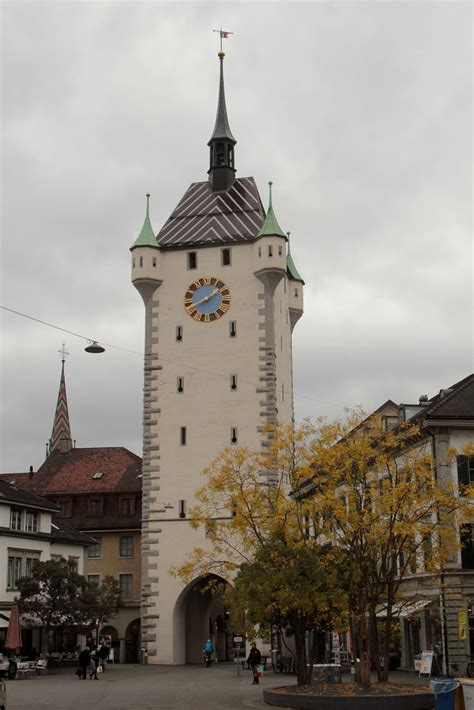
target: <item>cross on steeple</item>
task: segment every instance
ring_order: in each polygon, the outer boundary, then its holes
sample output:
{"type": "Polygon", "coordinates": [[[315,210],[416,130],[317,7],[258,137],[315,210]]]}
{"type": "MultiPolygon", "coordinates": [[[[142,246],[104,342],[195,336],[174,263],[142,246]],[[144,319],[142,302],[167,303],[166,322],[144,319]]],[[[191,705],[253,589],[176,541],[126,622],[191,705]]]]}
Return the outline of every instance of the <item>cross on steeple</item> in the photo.
{"type": "Polygon", "coordinates": [[[218,104],[215,124],[213,133],[208,143],[210,150],[210,168],[208,172],[211,190],[215,192],[227,191],[234,184],[236,170],[234,164],[234,148],[236,141],[231,132],[227,115],[224,86],[223,66],[224,54],[222,50],[222,38],[232,33],[220,30],[221,42],[221,50],[218,54],[220,65],[220,74],[218,104]]]}
{"type": "Polygon", "coordinates": [[[65,343],[64,340],[61,348],[58,352],[62,357],[62,362],[64,365],[67,356],[70,354],[66,349],[65,347],[65,343]]]}

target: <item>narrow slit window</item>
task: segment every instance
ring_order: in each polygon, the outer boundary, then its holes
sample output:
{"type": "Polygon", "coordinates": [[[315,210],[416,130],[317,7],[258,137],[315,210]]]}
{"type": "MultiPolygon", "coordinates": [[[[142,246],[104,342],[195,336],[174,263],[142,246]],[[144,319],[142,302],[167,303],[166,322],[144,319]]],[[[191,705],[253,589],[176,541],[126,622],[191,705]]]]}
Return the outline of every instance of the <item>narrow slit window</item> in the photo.
{"type": "Polygon", "coordinates": [[[184,390],[184,377],[180,377],[177,377],[177,391],[178,393],[182,393],[184,390]]]}
{"type": "Polygon", "coordinates": [[[232,265],[231,264],[231,252],[230,248],[223,248],[221,252],[221,260],[222,266],[232,265]]]}
{"type": "Polygon", "coordinates": [[[140,257],[139,260],[139,264],[141,268],[143,265],[143,257],[140,257]]]}
{"type": "Polygon", "coordinates": [[[189,252],[188,255],[188,269],[196,269],[197,267],[197,253],[195,252],[189,252]]]}
{"type": "Polygon", "coordinates": [[[258,247],[258,257],[261,257],[262,255],[262,251],[261,247],[258,247]]]}
{"type": "Polygon", "coordinates": [[[237,432],[237,427],[231,427],[230,434],[230,440],[232,444],[233,444],[237,443],[238,439],[237,432]]]}
{"type": "Polygon", "coordinates": [[[185,446],[186,445],[187,431],[185,426],[181,426],[183,427],[180,427],[180,444],[181,446],[185,446]]]}
{"type": "Polygon", "coordinates": [[[283,250],[282,252],[282,247],[280,244],[278,247],[278,252],[279,256],[282,256],[283,250]]]}
{"type": "Polygon", "coordinates": [[[233,374],[230,377],[230,389],[232,390],[236,390],[237,388],[237,375],[233,374]]]}
{"type": "Polygon", "coordinates": [[[186,516],[186,501],[184,500],[179,500],[179,517],[181,518],[185,518],[186,516]]]}
{"type": "Polygon", "coordinates": [[[132,261],[132,267],[135,268],[135,258],[133,258],[132,261]]]}
{"type": "Polygon", "coordinates": [[[152,263],[153,267],[156,267],[157,263],[157,261],[156,257],[153,257],[152,259],[152,263]]]}
{"type": "Polygon", "coordinates": [[[298,290],[296,287],[294,291],[295,297],[298,297],[298,290]]]}
{"type": "Polygon", "coordinates": [[[271,257],[272,257],[273,253],[272,245],[269,245],[268,248],[268,256],[271,257]]]}
{"type": "Polygon", "coordinates": [[[183,327],[181,326],[176,326],[176,341],[182,341],[183,339],[183,327]]]}
{"type": "Polygon", "coordinates": [[[237,333],[237,325],[236,321],[230,321],[229,326],[229,336],[232,337],[236,337],[237,333]]]}

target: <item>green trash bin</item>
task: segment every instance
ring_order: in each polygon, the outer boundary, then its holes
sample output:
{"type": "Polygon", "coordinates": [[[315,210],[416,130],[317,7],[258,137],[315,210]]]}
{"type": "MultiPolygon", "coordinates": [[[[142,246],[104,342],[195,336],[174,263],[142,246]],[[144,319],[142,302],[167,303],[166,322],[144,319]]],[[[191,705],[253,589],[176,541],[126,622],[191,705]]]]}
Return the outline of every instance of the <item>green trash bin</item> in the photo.
{"type": "Polygon", "coordinates": [[[455,691],[460,685],[459,681],[448,679],[439,679],[437,680],[430,680],[430,686],[432,691],[435,695],[435,710],[454,710],[455,691]]]}

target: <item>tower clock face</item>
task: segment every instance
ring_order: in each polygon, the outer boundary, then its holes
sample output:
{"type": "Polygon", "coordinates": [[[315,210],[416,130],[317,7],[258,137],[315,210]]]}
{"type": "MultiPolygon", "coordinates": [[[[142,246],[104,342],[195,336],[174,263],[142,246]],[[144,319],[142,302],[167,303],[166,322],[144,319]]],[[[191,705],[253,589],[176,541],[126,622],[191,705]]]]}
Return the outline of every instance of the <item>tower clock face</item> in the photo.
{"type": "Polygon", "coordinates": [[[226,313],[229,308],[231,300],[230,289],[223,281],[215,277],[210,276],[206,276],[198,279],[191,284],[187,290],[184,297],[184,306],[186,311],[190,317],[197,321],[204,322],[212,322],[217,320],[226,313]]]}

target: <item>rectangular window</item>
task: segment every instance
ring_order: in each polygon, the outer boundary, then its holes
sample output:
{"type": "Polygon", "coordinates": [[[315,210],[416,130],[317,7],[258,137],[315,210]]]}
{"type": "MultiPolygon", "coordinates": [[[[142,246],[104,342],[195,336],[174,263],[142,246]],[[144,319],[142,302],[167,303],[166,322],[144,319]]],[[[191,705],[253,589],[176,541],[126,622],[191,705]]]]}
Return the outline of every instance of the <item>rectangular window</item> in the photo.
{"type": "Polygon", "coordinates": [[[237,333],[237,325],[236,321],[230,321],[229,324],[229,336],[232,337],[236,337],[237,333]]]}
{"type": "Polygon", "coordinates": [[[197,256],[196,252],[189,252],[187,256],[188,256],[188,269],[196,269],[197,267],[197,256]]]}
{"type": "Polygon", "coordinates": [[[221,251],[221,265],[224,266],[231,265],[231,252],[230,248],[223,248],[221,251]]]}
{"type": "Polygon", "coordinates": [[[26,557],[25,574],[25,576],[29,577],[33,577],[34,575],[34,569],[39,560],[39,558],[35,557],[26,557]]]}
{"type": "Polygon", "coordinates": [[[179,517],[181,518],[185,518],[186,516],[186,501],[184,500],[180,500],[179,503],[179,517]]]}
{"type": "Polygon", "coordinates": [[[474,551],[473,528],[473,524],[466,524],[461,527],[461,544],[462,546],[461,551],[462,569],[474,569],[474,551]]]}
{"type": "Polygon", "coordinates": [[[99,517],[103,516],[103,498],[90,498],[87,502],[87,515],[90,517],[99,517]]]}
{"type": "Polygon", "coordinates": [[[180,443],[182,446],[186,445],[186,427],[180,427],[180,443]]]}
{"type": "Polygon", "coordinates": [[[119,579],[120,595],[122,600],[129,600],[133,599],[133,574],[120,574],[119,579]]]}
{"type": "Polygon", "coordinates": [[[232,444],[233,444],[237,443],[238,439],[237,434],[237,427],[231,427],[230,434],[230,440],[232,444]]]}
{"type": "Polygon", "coordinates": [[[93,584],[97,586],[100,586],[100,574],[88,574],[87,577],[87,581],[91,584],[93,584]]]}
{"type": "Polygon", "coordinates": [[[62,499],[55,502],[60,506],[60,512],[57,516],[67,518],[72,516],[72,499],[62,499]]]}
{"type": "Polygon", "coordinates": [[[178,393],[182,393],[184,390],[184,377],[177,377],[177,391],[178,393]]]}
{"type": "Polygon", "coordinates": [[[76,573],[78,573],[79,567],[79,557],[71,556],[70,555],[68,559],[72,566],[73,568],[76,573]]]}
{"type": "Polygon", "coordinates": [[[262,251],[261,247],[258,247],[258,257],[261,257],[262,255],[262,251]]]}
{"type": "Polygon", "coordinates": [[[13,530],[22,530],[22,511],[12,508],[10,515],[10,528],[13,530]]]}
{"type": "Polygon", "coordinates": [[[464,486],[468,486],[474,483],[474,456],[459,455],[456,460],[457,464],[458,481],[459,485],[464,486]]]}
{"type": "Polygon", "coordinates": [[[139,264],[141,268],[143,265],[143,257],[140,257],[139,260],[139,264]]]}
{"type": "Polygon", "coordinates": [[[25,528],[27,532],[37,532],[38,528],[38,514],[35,512],[26,511],[26,524],[25,528]]]}
{"type": "Polygon", "coordinates": [[[135,514],[135,498],[130,496],[126,497],[120,498],[120,514],[124,516],[130,516],[135,514]]]}
{"type": "Polygon", "coordinates": [[[88,558],[91,559],[98,559],[102,557],[102,541],[100,537],[96,542],[88,547],[88,558]]]}
{"type": "Polygon", "coordinates": [[[236,390],[237,388],[237,375],[230,375],[230,389],[232,390],[236,390]]]}
{"type": "Polygon", "coordinates": [[[282,247],[280,244],[278,247],[278,252],[279,256],[282,256],[283,250],[282,252],[282,247]]]}
{"type": "Polygon", "coordinates": [[[120,536],[119,551],[119,556],[123,558],[132,558],[134,555],[134,537],[130,535],[120,536]]]}
{"type": "Polygon", "coordinates": [[[268,256],[271,257],[272,257],[273,253],[272,245],[269,245],[268,248],[268,256]]]}
{"type": "Polygon", "coordinates": [[[152,263],[153,267],[156,267],[157,263],[157,261],[156,257],[153,257],[152,259],[152,263]]]}
{"type": "Polygon", "coordinates": [[[14,589],[16,585],[17,580],[22,576],[21,572],[21,568],[22,558],[15,556],[8,556],[8,561],[7,588],[14,589]]]}
{"type": "Polygon", "coordinates": [[[176,341],[180,342],[181,341],[183,340],[183,327],[181,326],[176,326],[176,341]]]}

